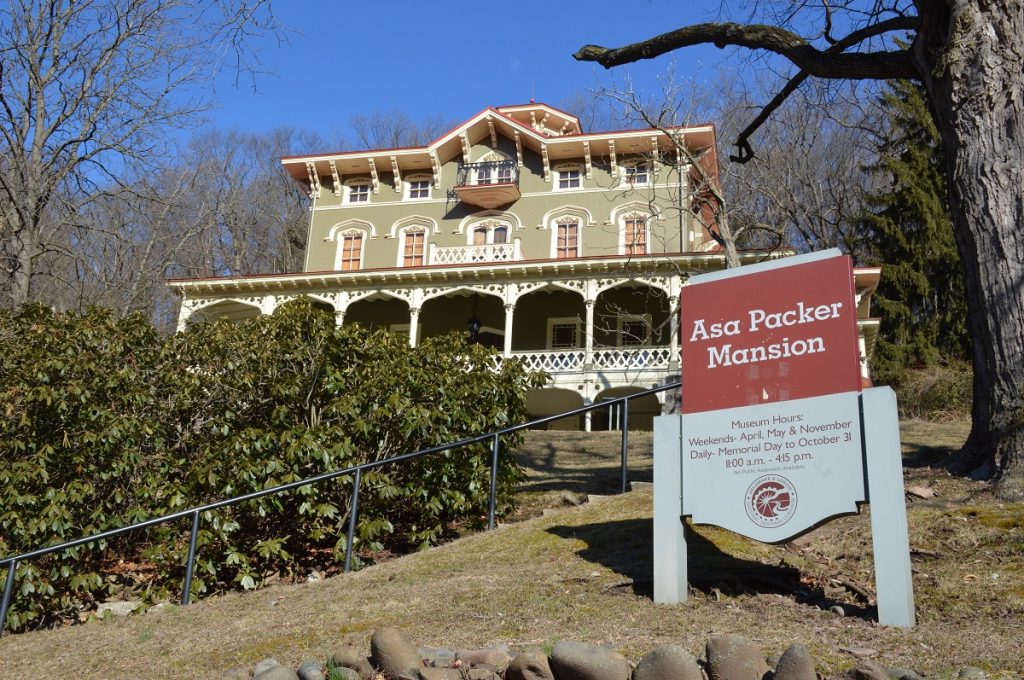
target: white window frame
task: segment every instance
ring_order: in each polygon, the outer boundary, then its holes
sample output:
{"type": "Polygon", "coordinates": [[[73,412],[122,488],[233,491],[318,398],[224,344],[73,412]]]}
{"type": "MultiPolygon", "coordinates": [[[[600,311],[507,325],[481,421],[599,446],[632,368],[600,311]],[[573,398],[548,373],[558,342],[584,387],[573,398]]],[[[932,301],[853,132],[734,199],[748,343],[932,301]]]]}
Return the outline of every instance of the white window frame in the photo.
{"type": "Polygon", "coordinates": [[[652,315],[647,313],[643,314],[628,314],[618,315],[616,319],[616,346],[621,348],[644,347],[652,347],[653,331],[652,315]],[[629,323],[643,323],[645,328],[645,334],[644,341],[640,343],[632,343],[628,344],[623,341],[627,338],[623,327],[629,323]]]}
{"type": "Polygon", "coordinates": [[[631,187],[650,186],[653,182],[653,163],[645,159],[639,159],[634,161],[630,161],[622,164],[622,170],[621,185],[625,187],[631,187]],[[642,174],[645,180],[641,181],[636,181],[635,176],[638,174],[637,169],[644,166],[645,170],[642,174]]]}
{"type": "Polygon", "coordinates": [[[499,228],[504,228],[506,232],[506,239],[499,244],[508,244],[512,243],[512,239],[513,225],[505,221],[494,219],[485,219],[478,222],[468,225],[466,230],[467,238],[467,245],[471,246],[476,245],[494,245],[494,231],[499,228]],[[474,232],[479,229],[486,229],[485,244],[474,244],[474,232]]]}
{"type": "Polygon", "coordinates": [[[643,219],[645,230],[645,252],[641,254],[633,254],[630,256],[639,255],[652,255],[651,242],[651,224],[654,219],[654,215],[637,211],[631,211],[618,216],[619,247],[619,255],[626,256],[627,246],[627,231],[626,224],[627,220],[643,219]]]}
{"type": "Polygon", "coordinates": [[[567,224],[574,221],[576,225],[576,253],[575,258],[581,257],[583,244],[582,240],[584,220],[576,215],[568,214],[570,215],[563,215],[551,221],[551,236],[550,259],[574,259],[572,258],[559,258],[558,251],[559,227],[562,224],[567,224]]]}
{"type": "Polygon", "coordinates": [[[365,251],[366,245],[369,235],[366,230],[354,227],[352,227],[339,231],[336,235],[337,244],[335,258],[335,271],[357,271],[363,269],[363,265],[365,260],[365,251]],[[354,269],[342,269],[343,256],[346,237],[356,235],[361,235],[358,263],[358,267],[354,269]]]}
{"type": "Polygon", "coordinates": [[[584,188],[584,166],[580,163],[564,163],[555,166],[552,174],[553,178],[553,191],[576,191],[584,188]],[[561,186],[563,179],[569,180],[569,177],[563,177],[564,173],[576,172],[575,178],[576,186],[561,186]]]}
{"type": "Polygon", "coordinates": [[[423,224],[413,224],[400,228],[398,235],[398,248],[396,266],[401,267],[409,267],[424,266],[428,263],[429,253],[429,242],[430,226],[423,224]],[[423,234],[423,242],[422,265],[405,265],[405,250],[407,234],[417,232],[423,234]]]}
{"type": "Polygon", "coordinates": [[[581,329],[581,321],[577,315],[572,317],[555,317],[547,319],[546,346],[547,350],[552,351],[570,351],[580,349],[582,336],[581,329]],[[575,343],[573,347],[563,347],[557,348],[553,347],[553,331],[555,326],[571,324],[575,326],[575,343]]]}
{"type": "Polygon", "coordinates": [[[411,201],[422,201],[432,199],[433,177],[429,174],[414,174],[404,178],[405,190],[404,199],[411,201]],[[426,187],[427,195],[414,197],[412,194],[414,183],[426,183],[426,187]]]}
{"type": "Polygon", "coordinates": [[[372,191],[370,179],[354,179],[345,181],[344,204],[361,205],[371,203],[370,195],[372,191]],[[365,191],[361,191],[357,193],[353,191],[355,187],[365,188],[365,191]],[[354,200],[354,196],[366,197],[361,200],[354,200]]]}

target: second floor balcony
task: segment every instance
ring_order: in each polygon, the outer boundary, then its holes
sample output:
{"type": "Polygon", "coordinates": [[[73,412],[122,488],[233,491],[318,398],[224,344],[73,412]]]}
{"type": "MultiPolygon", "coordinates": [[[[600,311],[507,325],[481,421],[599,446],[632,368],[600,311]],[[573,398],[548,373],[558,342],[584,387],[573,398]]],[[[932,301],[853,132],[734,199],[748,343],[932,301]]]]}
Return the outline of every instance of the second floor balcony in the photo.
{"type": "Polygon", "coordinates": [[[468,204],[487,209],[491,209],[510,204],[521,197],[519,186],[519,169],[516,161],[489,161],[474,163],[459,163],[458,175],[454,190],[460,200],[468,204]]]}
{"type": "Polygon", "coordinates": [[[431,244],[429,251],[428,264],[433,265],[454,265],[489,262],[511,262],[523,259],[519,240],[515,238],[514,242],[447,247],[439,247],[431,244]]]}

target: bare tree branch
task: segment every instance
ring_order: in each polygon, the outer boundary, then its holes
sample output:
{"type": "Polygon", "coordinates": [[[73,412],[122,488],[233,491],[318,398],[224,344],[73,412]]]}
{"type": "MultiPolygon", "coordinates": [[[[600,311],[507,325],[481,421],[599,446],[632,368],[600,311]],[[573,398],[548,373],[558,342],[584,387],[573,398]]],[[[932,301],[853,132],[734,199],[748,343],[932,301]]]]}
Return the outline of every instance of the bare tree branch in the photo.
{"type": "MultiPolygon", "coordinates": [[[[616,49],[587,44],[572,56],[579,61],[594,61],[608,68],[644,59],[651,59],[683,47],[711,43],[717,47],[736,46],[768,51],[781,55],[810,75],[827,78],[865,79],[900,78],[915,79],[919,77],[909,50],[849,53],[818,50],[797,34],[779,27],[760,24],[744,25],[732,23],[704,23],[685,27],[616,49]]],[[[916,27],[916,17],[894,19],[885,23],[902,24],[904,29],[916,27]]],[[[900,26],[894,26],[883,30],[899,30],[900,26]]]]}

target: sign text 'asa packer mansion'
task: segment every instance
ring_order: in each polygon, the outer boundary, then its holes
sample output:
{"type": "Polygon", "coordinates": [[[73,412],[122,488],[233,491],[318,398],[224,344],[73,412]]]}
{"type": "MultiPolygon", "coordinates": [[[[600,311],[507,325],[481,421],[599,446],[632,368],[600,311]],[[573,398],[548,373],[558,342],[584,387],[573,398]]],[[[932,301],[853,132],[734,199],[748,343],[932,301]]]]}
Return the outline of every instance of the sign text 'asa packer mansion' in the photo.
{"type": "MultiPolygon", "coordinates": [[[[713,125],[585,133],[575,116],[540,103],[485,109],[426,146],[284,157],[284,169],[310,192],[312,204],[304,271],[299,273],[173,280],[168,284],[182,296],[179,325],[224,318],[239,320],[273,312],[276,306],[303,295],[334,312],[338,323],[357,323],[407,334],[412,347],[424,338],[458,330],[496,348],[504,360],[514,358],[551,375],[547,387],[528,396],[531,414],[541,416],[655,387],[680,378],[679,296],[689,275],[724,268],[725,258],[705,226],[714,219],[704,187],[717,180],[716,138],[713,125]]],[[[867,314],[880,270],[859,268],[854,272],[863,374],[878,323],[867,314]]],[[[642,427],[679,397],[663,393],[631,403],[630,424],[642,427]]],[[[602,411],[568,424],[589,429],[610,426],[602,411]]],[[[744,251],[740,259],[750,264],[773,256],[765,251],[744,251]]]]}

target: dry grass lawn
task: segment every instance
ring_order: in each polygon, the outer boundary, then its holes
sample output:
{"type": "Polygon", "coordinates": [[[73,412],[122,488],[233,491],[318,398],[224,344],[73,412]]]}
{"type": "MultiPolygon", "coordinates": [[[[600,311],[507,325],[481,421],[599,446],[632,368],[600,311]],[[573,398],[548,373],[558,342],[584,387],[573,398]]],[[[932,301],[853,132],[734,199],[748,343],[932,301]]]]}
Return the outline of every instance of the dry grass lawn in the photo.
{"type": "MultiPolygon", "coordinates": [[[[459,647],[506,643],[515,647],[548,647],[562,637],[612,645],[634,660],[659,643],[675,642],[698,654],[710,633],[743,632],[769,653],[781,653],[793,640],[807,643],[822,673],[833,673],[854,664],[851,648],[870,654],[886,666],[912,668],[929,676],[948,677],[967,664],[1014,676],[1024,671],[1024,505],[998,504],[982,485],[954,478],[929,468],[907,468],[907,484],[928,486],[938,493],[932,500],[908,500],[919,624],[913,631],[882,628],[871,621],[872,569],[867,512],[828,525],[786,546],[765,546],[710,527],[698,527],[691,533],[691,601],[681,605],[657,606],[651,602],[651,494],[647,488],[541,514],[542,508],[559,505],[561,490],[606,494],[618,489],[618,437],[613,434],[532,433],[520,454],[529,472],[520,515],[496,531],[469,536],[447,545],[316,583],[277,586],[256,592],[212,598],[187,607],[48,631],[9,636],[0,640],[0,678],[43,677],[107,678],[218,677],[226,669],[272,656],[293,667],[306,658],[324,659],[345,641],[367,647],[373,629],[387,624],[403,628],[419,645],[459,647]],[[828,610],[833,606],[844,607],[846,617],[828,610]]],[[[941,448],[955,448],[967,434],[964,424],[907,424],[904,433],[907,454],[941,455],[941,448]]],[[[631,434],[631,478],[650,480],[650,435],[631,434]]]]}

